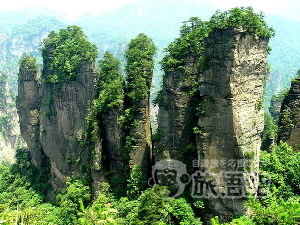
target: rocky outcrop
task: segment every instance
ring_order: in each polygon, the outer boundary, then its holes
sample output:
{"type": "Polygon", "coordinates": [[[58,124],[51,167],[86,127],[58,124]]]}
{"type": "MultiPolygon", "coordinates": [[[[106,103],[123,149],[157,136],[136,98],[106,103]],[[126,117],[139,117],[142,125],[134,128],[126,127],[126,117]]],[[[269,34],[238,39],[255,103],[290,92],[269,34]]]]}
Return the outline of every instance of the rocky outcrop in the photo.
{"type": "Polygon", "coordinates": [[[152,146],[151,133],[150,110],[150,101],[149,96],[139,102],[135,102],[131,105],[138,105],[139,109],[135,113],[134,117],[136,118],[136,122],[131,129],[132,138],[134,138],[133,148],[131,149],[129,154],[130,156],[129,165],[131,169],[135,165],[140,165],[146,172],[149,166],[152,159],[152,146]]]}
{"type": "MultiPolygon", "coordinates": [[[[80,143],[84,141],[84,130],[89,107],[94,97],[94,88],[95,64],[91,62],[87,62],[80,66],[78,73],[78,79],[72,81],[61,83],[42,82],[41,91],[41,106],[40,110],[41,132],[41,143],[44,153],[50,158],[51,166],[51,174],[50,183],[55,190],[59,190],[64,187],[67,178],[73,174],[82,174],[88,170],[88,166],[91,155],[88,148],[81,146],[80,143]]],[[[52,74],[49,70],[49,63],[52,58],[52,54],[53,48],[48,48],[47,57],[44,58],[44,65],[43,74],[52,74]]]]}
{"type": "MultiPolygon", "coordinates": [[[[190,96],[188,90],[190,90],[192,85],[190,80],[184,79],[185,75],[185,71],[175,71],[167,74],[164,80],[164,87],[161,94],[162,98],[162,103],[158,112],[158,131],[157,129],[158,140],[155,145],[155,160],[158,161],[167,157],[171,159],[183,159],[184,150],[189,145],[196,142],[196,137],[192,129],[197,125],[197,121],[195,105],[190,96]]],[[[186,66],[185,67],[191,76],[195,77],[200,73],[197,66],[199,60],[195,57],[191,57],[186,66]]],[[[190,157],[192,154],[190,151],[189,153],[190,157]]],[[[195,159],[198,157],[194,154],[195,159]]]]}
{"type": "Polygon", "coordinates": [[[27,144],[28,149],[31,154],[33,164],[38,167],[43,153],[40,141],[40,87],[41,85],[39,77],[40,77],[38,69],[35,65],[26,64],[24,60],[24,63],[20,66],[19,70],[18,79],[18,89],[17,106],[20,124],[20,128],[23,138],[27,144]]]}
{"type": "Polygon", "coordinates": [[[124,113],[122,104],[111,108],[106,112],[101,113],[100,117],[95,121],[99,127],[98,137],[98,141],[94,142],[93,149],[91,168],[91,175],[93,180],[92,189],[95,198],[99,195],[99,185],[103,182],[105,178],[111,183],[116,193],[123,193],[124,191],[126,180],[126,176],[124,168],[126,166],[126,162],[124,159],[124,145],[122,139],[122,131],[120,123],[120,116],[124,113]]]}
{"type": "Polygon", "coordinates": [[[258,37],[252,33],[246,32],[242,29],[233,28],[224,30],[216,30],[204,39],[205,50],[199,55],[191,57],[185,66],[185,71],[197,80],[199,95],[196,104],[192,102],[188,93],[192,83],[182,78],[186,75],[181,71],[173,71],[165,77],[162,93],[163,99],[158,116],[158,130],[160,139],[156,145],[158,153],[154,153],[156,161],[167,158],[183,161],[192,152],[187,152],[187,146],[196,145],[198,154],[196,160],[185,161],[188,166],[198,167],[198,171],[192,175],[193,197],[208,198],[208,210],[204,218],[206,222],[212,217],[218,215],[221,221],[227,221],[239,214],[245,213],[244,202],[241,198],[247,198],[247,193],[256,194],[258,186],[258,176],[261,136],[264,126],[263,93],[265,76],[267,72],[267,56],[268,38],[258,37]],[[200,61],[205,66],[198,66],[200,61]]]}
{"type": "Polygon", "coordinates": [[[10,93],[7,81],[6,75],[0,72],[0,129],[1,127],[0,136],[0,162],[5,162],[14,163],[15,159],[14,157],[17,149],[23,146],[24,142],[20,135],[20,128],[18,122],[18,116],[15,103],[15,100],[12,94],[10,93]]]}
{"type": "Polygon", "coordinates": [[[281,107],[280,115],[278,125],[279,130],[278,131],[278,142],[283,141],[287,143],[288,145],[292,146],[294,150],[298,151],[300,148],[300,141],[299,137],[300,129],[300,93],[300,79],[298,78],[297,78],[292,81],[290,89],[288,93],[284,98],[281,107]]]}
{"type": "Polygon", "coordinates": [[[273,95],[270,101],[270,105],[269,110],[271,117],[272,115],[273,121],[274,121],[278,122],[277,121],[279,118],[280,114],[281,106],[283,99],[283,97],[276,95],[278,96],[274,95],[273,95]]]}
{"type": "Polygon", "coordinates": [[[203,72],[200,77],[199,86],[200,95],[202,98],[204,114],[199,117],[198,124],[202,134],[198,135],[197,142],[199,153],[199,160],[224,162],[224,164],[204,166],[204,170],[210,173],[218,175],[218,180],[212,180],[209,182],[219,186],[220,195],[228,195],[227,198],[214,198],[210,199],[210,206],[213,210],[213,214],[218,215],[222,220],[239,214],[244,213],[243,201],[230,196],[226,189],[229,181],[225,173],[233,174],[237,173],[241,183],[235,187],[236,194],[245,197],[249,191],[254,196],[258,187],[258,177],[261,136],[264,125],[263,95],[264,83],[264,78],[267,72],[267,55],[268,39],[258,37],[253,34],[236,29],[230,29],[226,30],[219,30],[211,34],[208,38],[204,40],[206,48],[204,54],[208,60],[209,69],[203,72]],[[227,172],[222,174],[222,170],[227,172]]]}

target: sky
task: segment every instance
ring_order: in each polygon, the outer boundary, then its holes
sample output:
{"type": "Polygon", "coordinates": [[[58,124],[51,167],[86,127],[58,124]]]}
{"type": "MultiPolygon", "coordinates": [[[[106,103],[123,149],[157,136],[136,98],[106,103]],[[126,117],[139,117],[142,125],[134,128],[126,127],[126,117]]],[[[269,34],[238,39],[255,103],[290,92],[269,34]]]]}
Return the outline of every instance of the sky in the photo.
{"type": "MultiPolygon", "coordinates": [[[[45,6],[53,10],[61,12],[65,12],[70,20],[74,20],[78,17],[87,12],[95,16],[100,14],[102,12],[107,11],[129,4],[136,2],[138,0],[85,0],[81,1],[67,0],[9,0],[3,1],[1,3],[0,11],[13,10],[20,10],[26,7],[35,6],[45,6]]],[[[186,0],[189,1],[194,1],[212,4],[216,9],[225,10],[238,6],[252,6],[256,12],[263,11],[267,15],[280,15],[288,18],[294,21],[300,21],[300,16],[299,12],[300,8],[300,0],[231,0],[186,0]]],[[[146,1],[152,1],[150,0],[143,0],[146,1]]]]}

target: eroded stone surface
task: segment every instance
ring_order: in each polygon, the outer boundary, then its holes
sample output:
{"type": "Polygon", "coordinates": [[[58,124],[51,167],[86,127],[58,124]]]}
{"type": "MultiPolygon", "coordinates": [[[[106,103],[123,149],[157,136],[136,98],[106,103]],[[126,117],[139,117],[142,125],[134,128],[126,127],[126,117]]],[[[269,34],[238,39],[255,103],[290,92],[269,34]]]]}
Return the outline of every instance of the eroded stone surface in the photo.
{"type": "Polygon", "coordinates": [[[31,67],[24,65],[19,68],[18,81],[18,89],[17,106],[20,124],[20,128],[22,136],[27,144],[28,150],[30,151],[33,164],[38,167],[41,160],[42,154],[42,150],[40,140],[40,121],[39,117],[40,113],[40,88],[41,86],[39,78],[39,72],[37,68],[31,67]]]}
{"type": "Polygon", "coordinates": [[[297,151],[300,150],[300,141],[299,137],[300,129],[300,93],[300,78],[296,78],[292,83],[289,91],[287,95],[283,100],[281,107],[281,110],[278,124],[279,128],[278,135],[278,143],[279,141],[283,141],[285,142],[289,145],[293,147],[293,149],[297,151]]]}
{"type": "MultiPolygon", "coordinates": [[[[194,56],[185,67],[195,77],[199,77],[199,104],[200,108],[196,114],[190,101],[187,91],[192,84],[182,79],[184,73],[176,70],[166,76],[163,92],[163,106],[159,109],[158,120],[158,130],[163,135],[157,143],[158,152],[155,156],[156,161],[167,158],[183,160],[186,145],[192,143],[197,144],[198,162],[210,162],[206,164],[199,163],[199,170],[210,175],[203,179],[205,184],[218,189],[219,196],[227,195],[226,188],[227,178],[224,171],[239,174],[239,178],[242,182],[239,187],[243,188],[245,198],[249,190],[254,196],[258,187],[258,171],[261,140],[260,136],[264,126],[263,93],[265,75],[267,74],[267,55],[268,39],[258,37],[253,34],[238,29],[217,30],[204,40],[205,49],[201,56],[194,56]],[[206,57],[208,69],[200,70],[197,63],[200,57],[206,57]],[[197,139],[193,141],[193,129],[198,126],[197,139]]],[[[205,220],[218,215],[221,221],[226,221],[239,214],[245,213],[244,200],[234,198],[230,197],[209,198],[208,204],[211,215],[207,214],[205,220]]]]}

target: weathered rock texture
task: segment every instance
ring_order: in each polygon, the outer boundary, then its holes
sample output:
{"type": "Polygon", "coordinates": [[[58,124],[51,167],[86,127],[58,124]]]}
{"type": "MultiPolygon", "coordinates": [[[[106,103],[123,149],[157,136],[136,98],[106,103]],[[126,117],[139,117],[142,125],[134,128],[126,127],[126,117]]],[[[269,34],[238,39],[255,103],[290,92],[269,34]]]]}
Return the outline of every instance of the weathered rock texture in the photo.
{"type": "Polygon", "coordinates": [[[136,104],[140,107],[135,114],[136,122],[135,126],[132,127],[130,132],[133,136],[134,140],[134,145],[130,152],[130,158],[129,165],[131,169],[135,165],[139,165],[147,171],[149,166],[152,159],[152,146],[151,133],[150,110],[150,101],[149,96],[139,102],[132,102],[132,106],[136,104]]]}
{"type": "MultiPolygon", "coordinates": [[[[91,175],[92,181],[91,185],[94,196],[98,195],[100,183],[106,178],[115,183],[114,188],[118,188],[123,191],[128,177],[123,168],[139,165],[148,170],[151,159],[151,148],[150,106],[149,97],[133,104],[139,104],[135,112],[136,126],[132,126],[130,132],[134,134],[134,147],[125,155],[122,137],[125,135],[120,123],[120,116],[124,116],[125,107],[134,107],[129,101],[126,106],[122,104],[112,107],[106,112],[88,114],[96,96],[95,64],[91,62],[86,62],[79,67],[77,80],[60,83],[41,82],[36,68],[20,67],[19,80],[19,86],[18,107],[20,118],[21,131],[30,151],[34,165],[39,166],[44,153],[50,159],[50,183],[54,190],[60,190],[65,187],[66,179],[74,174],[81,176],[91,175]],[[87,117],[93,115],[93,121],[100,129],[92,130],[96,134],[98,141],[89,140],[87,117]]],[[[50,71],[49,63],[53,56],[54,47],[49,47],[44,60],[42,79],[48,74],[54,74],[56,71],[50,71]]]]}
{"type": "MultiPolygon", "coordinates": [[[[181,160],[187,155],[185,147],[189,144],[197,144],[199,169],[209,175],[203,178],[204,184],[212,187],[218,197],[209,197],[208,206],[210,212],[206,216],[206,222],[211,217],[218,215],[221,221],[225,221],[237,215],[245,212],[241,196],[247,197],[248,190],[254,195],[258,187],[258,173],[261,139],[261,135],[264,125],[263,95],[264,79],[267,72],[267,55],[268,39],[258,37],[251,33],[244,32],[241,28],[214,31],[208,38],[204,39],[205,49],[202,56],[195,56],[187,62],[186,69],[195,77],[200,77],[198,89],[200,93],[197,114],[187,92],[190,84],[182,79],[184,72],[177,71],[170,73],[165,79],[163,93],[163,106],[159,109],[158,120],[158,131],[163,135],[156,146],[160,153],[155,154],[156,161],[165,158],[181,160]],[[228,184],[228,179],[223,171],[237,174],[239,183],[233,189],[237,192],[231,195],[226,188],[228,184]],[[197,69],[199,58],[206,58],[208,69],[201,71],[197,69]],[[196,127],[197,138],[193,141],[193,127],[196,127]],[[240,196],[235,199],[234,195],[240,196]]],[[[191,160],[188,166],[195,165],[191,160]]]]}
{"type": "Polygon", "coordinates": [[[6,161],[7,162],[12,163],[16,162],[14,157],[17,149],[23,146],[24,142],[20,135],[20,129],[18,121],[19,120],[17,112],[14,98],[11,96],[8,85],[5,75],[0,72],[0,129],[1,127],[0,136],[0,162],[6,161]]]}
{"type": "MultiPolygon", "coordinates": [[[[83,174],[84,167],[88,169],[89,158],[91,155],[88,148],[80,146],[81,140],[83,140],[83,133],[85,126],[89,107],[94,97],[95,73],[95,63],[87,62],[81,65],[78,74],[78,79],[64,83],[59,83],[55,84],[42,81],[40,118],[41,124],[41,145],[46,155],[50,158],[51,166],[51,176],[50,181],[53,188],[58,190],[65,186],[66,179],[73,174],[83,174]]],[[[53,49],[49,48],[47,56],[44,60],[44,65],[43,74],[51,74],[48,64],[51,59],[53,49]]]]}
{"type": "Polygon", "coordinates": [[[23,138],[27,144],[28,150],[30,151],[33,164],[38,167],[43,153],[40,141],[40,87],[39,72],[37,68],[32,66],[24,65],[20,67],[18,77],[18,91],[17,106],[20,124],[20,128],[23,138]]]}
{"type": "Polygon", "coordinates": [[[270,104],[269,111],[274,121],[277,121],[279,119],[280,113],[282,102],[283,101],[282,97],[279,96],[275,96],[271,98],[270,104]]]}
{"type": "Polygon", "coordinates": [[[92,170],[92,176],[95,181],[97,180],[97,182],[94,182],[95,186],[94,188],[95,196],[97,196],[97,188],[104,179],[105,173],[110,174],[106,177],[110,180],[113,187],[115,191],[120,193],[124,191],[126,180],[126,176],[124,168],[126,164],[126,160],[124,160],[124,144],[122,140],[122,131],[120,123],[120,116],[124,113],[123,109],[123,105],[119,105],[114,107],[110,109],[105,113],[102,114],[101,117],[102,124],[100,124],[101,129],[103,129],[102,135],[100,135],[101,141],[102,139],[101,151],[97,151],[97,146],[99,146],[99,143],[96,144],[96,153],[103,157],[94,157],[93,161],[95,165],[99,165],[97,171],[95,166],[92,170]],[[104,155],[107,160],[102,160],[104,155]]]}
{"type": "Polygon", "coordinates": [[[122,115],[123,111],[122,107],[115,107],[111,109],[103,116],[104,118],[104,127],[106,136],[104,141],[105,141],[108,156],[109,160],[108,162],[109,166],[109,170],[115,178],[117,178],[121,180],[125,177],[123,169],[124,163],[124,146],[121,140],[122,132],[119,119],[120,115],[122,115]]]}
{"type": "MultiPolygon", "coordinates": [[[[261,139],[261,132],[263,131],[264,123],[263,96],[264,78],[267,73],[267,55],[268,39],[258,37],[253,34],[234,29],[219,30],[211,34],[209,38],[205,39],[205,44],[206,48],[204,54],[208,60],[209,69],[203,72],[200,77],[200,82],[199,91],[204,103],[204,113],[199,118],[198,124],[202,132],[197,141],[199,153],[199,160],[203,160],[225,162],[223,166],[216,166],[210,165],[204,168],[207,172],[214,174],[221,174],[221,171],[238,172],[241,176],[241,180],[244,185],[246,191],[243,196],[248,192],[255,194],[258,187],[258,176],[255,172],[259,171],[259,162],[261,139]],[[237,163],[241,161],[247,162],[245,165],[237,163]],[[231,165],[232,159],[236,164],[231,165]]],[[[223,220],[244,212],[243,201],[233,198],[228,197],[223,199],[219,198],[214,198],[210,200],[210,206],[214,210],[213,214],[218,215],[223,220]]],[[[220,185],[219,190],[222,194],[226,194],[224,190],[226,179],[223,173],[216,183],[220,185]]],[[[240,196],[243,194],[238,190],[240,196]]]]}
{"type": "MultiPolygon", "coordinates": [[[[165,157],[173,159],[182,159],[184,152],[182,150],[192,143],[195,143],[196,137],[193,133],[193,129],[197,124],[195,105],[191,100],[189,93],[188,93],[191,87],[191,81],[187,79],[184,79],[185,75],[183,71],[176,71],[167,74],[164,80],[164,87],[162,90],[162,103],[158,113],[158,139],[159,139],[155,145],[156,149],[154,154],[155,156],[155,160],[158,161],[165,158],[165,157]]],[[[197,58],[191,57],[189,61],[185,67],[189,72],[191,76],[195,76],[199,73],[197,64],[198,64],[197,58]]]]}
{"type": "Polygon", "coordinates": [[[290,89],[288,93],[283,100],[278,124],[279,129],[278,134],[278,142],[281,141],[287,142],[287,144],[293,147],[293,149],[298,151],[300,148],[300,138],[299,140],[300,129],[300,79],[298,78],[297,78],[293,81],[292,81],[290,89]]]}

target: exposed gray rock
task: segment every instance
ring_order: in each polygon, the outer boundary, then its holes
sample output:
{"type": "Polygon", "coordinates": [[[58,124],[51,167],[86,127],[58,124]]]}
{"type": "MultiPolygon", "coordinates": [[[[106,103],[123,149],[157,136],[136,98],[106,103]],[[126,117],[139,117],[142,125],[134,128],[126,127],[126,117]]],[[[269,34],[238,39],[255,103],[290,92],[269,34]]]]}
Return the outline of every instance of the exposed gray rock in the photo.
{"type": "MultiPolygon", "coordinates": [[[[264,125],[263,93],[264,85],[264,78],[267,73],[267,56],[268,38],[260,38],[253,34],[245,32],[239,29],[229,29],[227,30],[219,30],[211,34],[205,41],[206,48],[204,54],[208,60],[209,69],[203,72],[200,77],[200,84],[199,88],[200,94],[203,99],[203,107],[204,113],[199,117],[198,124],[203,134],[198,135],[197,142],[199,153],[199,160],[226,162],[225,166],[208,166],[201,169],[213,174],[219,174],[223,171],[240,173],[245,190],[244,197],[249,192],[255,196],[258,186],[259,159],[260,155],[261,135],[264,125]],[[228,164],[233,160],[236,162],[235,165],[228,164]],[[246,163],[239,165],[238,160],[246,163]]],[[[226,221],[232,217],[246,212],[243,206],[243,200],[229,197],[224,199],[218,198],[211,198],[209,202],[210,207],[214,210],[214,214],[219,216],[222,221],[226,221]]],[[[225,184],[228,180],[223,173],[216,183],[219,187],[219,191],[226,195],[225,184]]]]}
{"type": "MultiPolygon", "coordinates": [[[[166,75],[163,88],[163,102],[158,115],[158,130],[162,136],[156,145],[159,153],[155,153],[156,161],[167,158],[182,160],[187,157],[185,146],[193,143],[197,144],[199,171],[208,175],[203,178],[201,185],[204,184],[210,190],[215,191],[216,197],[212,197],[213,191],[206,196],[208,200],[208,209],[211,213],[204,216],[206,221],[217,215],[221,221],[227,221],[239,214],[245,213],[244,200],[234,197],[227,192],[228,176],[227,172],[237,176],[239,180],[239,186],[233,188],[236,195],[246,197],[248,192],[255,195],[258,187],[258,176],[261,136],[264,126],[263,93],[265,76],[267,72],[267,55],[268,39],[258,37],[252,33],[245,32],[241,29],[229,29],[214,31],[208,38],[204,39],[205,49],[202,55],[191,57],[185,67],[195,79],[199,77],[199,84],[198,89],[200,94],[197,105],[192,105],[187,92],[193,83],[183,79],[184,73],[178,70],[166,75]],[[200,59],[206,58],[207,69],[201,71],[198,66],[198,60],[200,59]],[[195,142],[193,136],[193,129],[197,125],[197,137],[195,142]],[[197,115],[194,107],[198,108],[197,115]]],[[[189,165],[196,165],[189,161],[189,165]]]]}
{"type": "Polygon", "coordinates": [[[285,142],[289,145],[293,147],[293,149],[297,151],[300,150],[300,141],[299,137],[300,131],[300,95],[300,79],[298,78],[297,78],[293,81],[292,81],[290,89],[288,93],[283,100],[281,108],[279,120],[278,125],[279,130],[278,131],[278,143],[279,141],[283,141],[285,142]]]}
{"type": "MultiPolygon", "coordinates": [[[[41,133],[41,144],[46,155],[50,158],[51,164],[51,176],[50,181],[53,188],[59,190],[64,187],[67,177],[71,176],[73,173],[79,175],[83,173],[82,167],[90,168],[88,166],[91,154],[89,149],[79,144],[84,140],[83,131],[86,125],[86,119],[89,107],[94,97],[95,73],[95,67],[94,63],[88,62],[81,66],[78,72],[78,78],[74,81],[52,84],[54,83],[42,82],[40,120],[43,131],[41,133]]],[[[48,75],[48,62],[51,58],[51,48],[48,53],[48,59],[44,59],[44,68],[43,73],[48,75]]]]}
{"type": "Polygon", "coordinates": [[[36,166],[38,166],[42,156],[42,150],[40,142],[40,118],[39,120],[40,112],[40,87],[39,72],[37,68],[32,66],[24,65],[19,67],[18,82],[18,89],[17,106],[20,124],[20,128],[22,136],[27,144],[28,150],[30,151],[32,159],[32,163],[36,166]]]}

